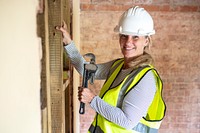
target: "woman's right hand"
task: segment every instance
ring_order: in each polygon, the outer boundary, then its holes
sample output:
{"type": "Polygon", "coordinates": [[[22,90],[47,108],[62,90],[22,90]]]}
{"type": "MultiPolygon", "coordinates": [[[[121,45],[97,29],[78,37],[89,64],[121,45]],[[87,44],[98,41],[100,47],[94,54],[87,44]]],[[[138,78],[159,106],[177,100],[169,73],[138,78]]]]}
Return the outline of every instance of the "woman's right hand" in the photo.
{"type": "Polygon", "coordinates": [[[67,30],[67,26],[65,22],[66,21],[62,21],[62,26],[56,26],[56,28],[57,30],[62,32],[63,39],[63,43],[66,45],[70,43],[71,43],[72,40],[71,39],[70,35],[67,30]]]}
{"type": "Polygon", "coordinates": [[[91,102],[96,95],[88,88],[86,88],[79,86],[78,89],[78,97],[79,101],[80,101],[84,103],[91,103],[91,102]]]}

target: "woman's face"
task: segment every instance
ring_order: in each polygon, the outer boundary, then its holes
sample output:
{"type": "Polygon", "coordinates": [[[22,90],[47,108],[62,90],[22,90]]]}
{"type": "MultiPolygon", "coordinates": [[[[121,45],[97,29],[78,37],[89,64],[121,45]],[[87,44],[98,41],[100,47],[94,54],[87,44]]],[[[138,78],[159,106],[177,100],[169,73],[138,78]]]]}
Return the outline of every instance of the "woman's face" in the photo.
{"type": "Polygon", "coordinates": [[[119,40],[122,53],[125,56],[123,57],[127,59],[129,58],[133,58],[143,54],[144,50],[144,48],[148,45],[148,41],[147,37],[143,36],[138,36],[126,35],[120,34],[120,38],[119,40]]]}

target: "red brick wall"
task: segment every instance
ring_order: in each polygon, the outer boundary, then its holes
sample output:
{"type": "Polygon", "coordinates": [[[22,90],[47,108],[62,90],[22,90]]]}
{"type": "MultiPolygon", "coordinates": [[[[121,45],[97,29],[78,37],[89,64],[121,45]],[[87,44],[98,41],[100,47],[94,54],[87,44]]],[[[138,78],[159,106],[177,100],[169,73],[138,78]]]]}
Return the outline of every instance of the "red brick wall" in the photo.
{"type": "MultiPolygon", "coordinates": [[[[121,57],[118,40],[118,35],[112,31],[114,27],[115,27],[122,12],[132,5],[142,5],[153,17],[155,24],[156,33],[153,37],[153,45],[151,48],[151,53],[156,61],[155,65],[158,70],[159,71],[164,83],[164,88],[163,95],[166,102],[167,108],[166,116],[160,128],[160,133],[200,133],[200,58],[200,0],[81,0],[81,53],[93,52],[96,56],[96,59],[98,63],[110,60],[114,58],[121,57]]],[[[94,117],[95,113],[88,105],[86,114],[81,116],[81,133],[86,133],[89,126],[94,117]]],[[[98,94],[103,81],[95,81],[95,85],[91,88],[98,94]]]]}

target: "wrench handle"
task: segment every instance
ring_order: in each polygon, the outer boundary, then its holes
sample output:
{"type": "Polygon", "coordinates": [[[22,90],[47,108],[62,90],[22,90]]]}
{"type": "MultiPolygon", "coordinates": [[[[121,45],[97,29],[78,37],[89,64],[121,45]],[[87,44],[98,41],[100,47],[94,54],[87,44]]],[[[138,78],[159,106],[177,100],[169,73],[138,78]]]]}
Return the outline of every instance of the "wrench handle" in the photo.
{"type": "Polygon", "coordinates": [[[80,101],[80,105],[79,112],[80,114],[84,114],[85,112],[85,103],[81,102],[80,101]]]}
{"type": "MultiPolygon", "coordinates": [[[[87,88],[88,86],[88,79],[89,81],[88,75],[89,77],[88,72],[85,68],[86,64],[84,64],[84,73],[83,78],[82,87],[83,87],[87,88]]],[[[84,114],[85,112],[85,103],[81,102],[80,101],[79,114],[84,114]]]]}

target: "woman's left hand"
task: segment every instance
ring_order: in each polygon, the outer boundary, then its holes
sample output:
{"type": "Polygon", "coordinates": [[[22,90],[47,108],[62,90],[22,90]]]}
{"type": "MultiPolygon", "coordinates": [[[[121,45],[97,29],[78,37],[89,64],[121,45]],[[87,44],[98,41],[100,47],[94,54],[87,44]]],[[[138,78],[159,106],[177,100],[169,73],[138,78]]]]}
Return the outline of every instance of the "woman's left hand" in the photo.
{"type": "Polygon", "coordinates": [[[78,87],[78,97],[79,101],[83,102],[84,103],[91,103],[92,99],[96,96],[95,95],[90,89],[81,87],[78,87]]]}
{"type": "Polygon", "coordinates": [[[67,29],[67,25],[64,20],[63,22],[62,20],[62,26],[58,26],[54,27],[59,31],[62,32],[63,39],[63,43],[66,45],[70,43],[72,41],[69,33],[67,30],[69,29],[67,29]]]}

